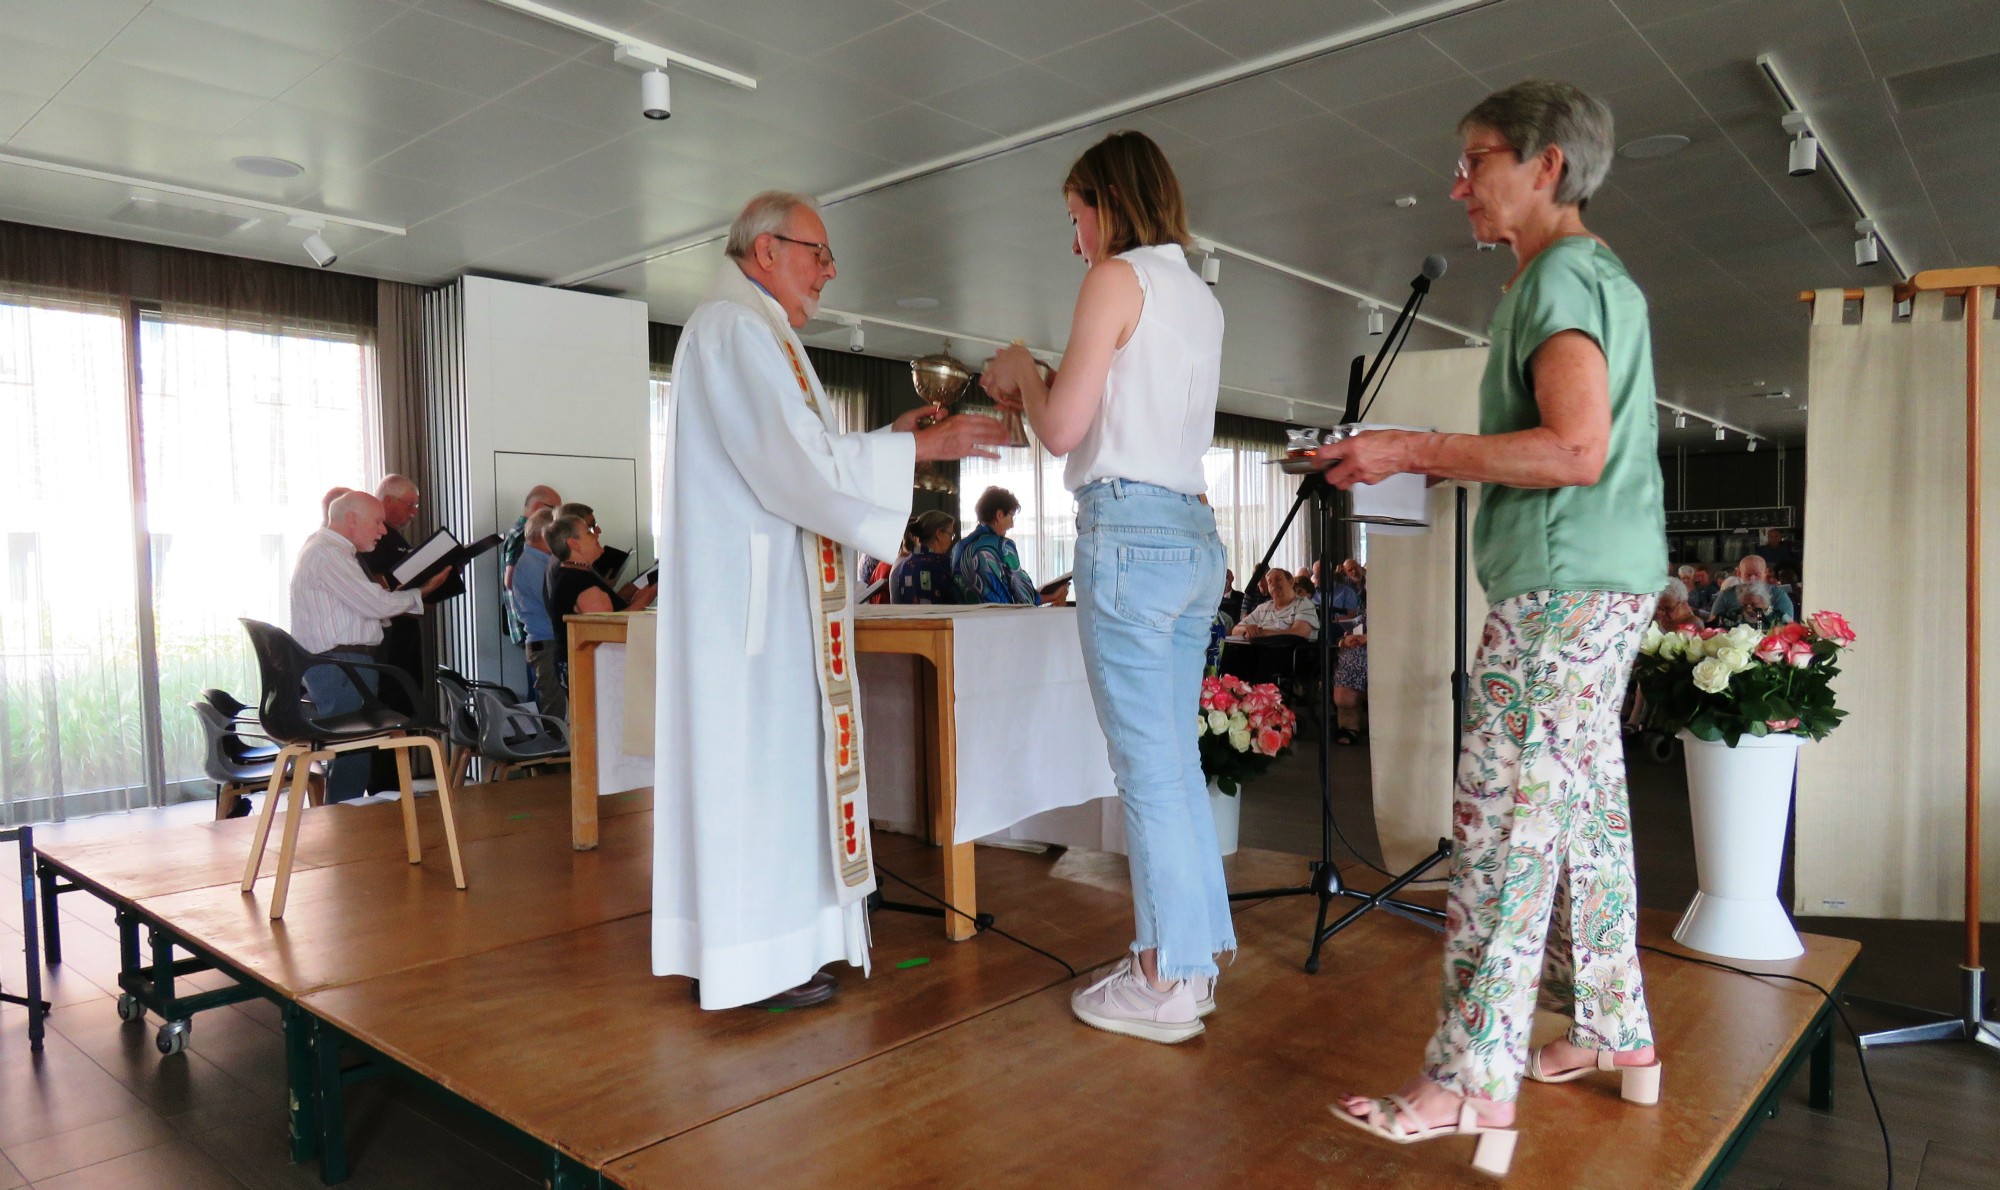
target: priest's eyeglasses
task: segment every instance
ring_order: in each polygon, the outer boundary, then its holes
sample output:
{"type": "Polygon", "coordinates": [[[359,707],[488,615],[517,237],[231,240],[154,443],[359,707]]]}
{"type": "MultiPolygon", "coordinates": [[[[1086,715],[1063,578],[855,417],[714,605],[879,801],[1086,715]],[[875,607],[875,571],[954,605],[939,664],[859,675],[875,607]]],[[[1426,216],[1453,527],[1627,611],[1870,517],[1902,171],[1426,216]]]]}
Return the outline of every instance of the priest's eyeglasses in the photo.
{"type": "Polygon", "coordinates": [[[831,267],[835,264],[834,254],[828,243],[805,241],[771,232],[775,239],[789,243],[814,249],[817,262],[822,268],[831,267]]]}

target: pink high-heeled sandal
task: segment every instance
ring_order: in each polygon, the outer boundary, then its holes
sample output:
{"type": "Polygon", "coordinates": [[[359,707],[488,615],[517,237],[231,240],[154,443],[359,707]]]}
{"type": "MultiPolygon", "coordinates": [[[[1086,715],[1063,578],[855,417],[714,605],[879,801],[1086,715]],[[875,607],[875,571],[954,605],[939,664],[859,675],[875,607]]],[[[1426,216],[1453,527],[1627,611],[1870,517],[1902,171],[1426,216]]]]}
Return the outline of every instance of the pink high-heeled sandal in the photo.
{"type": "Polygon", "coordinates": [[[1656,1106],[1660,1100],[1663,1065],[1658,1059],[1648,1065],[1618,1066],[1615,1061],[1615,1052],[1607,1049],[1595,1049],[1595,1064],[1550,1074],[1544,1071],[1541,1063],[1545,1047],[1531,1051],[1525,1072],[1528,1079],[1544,1084],[1558,1084],[1572,1082],[1597,1073],[1617,1071],[1621,1076],[1621,1098],[1641,1106],[1656,1106]]]}
{"type": "Polygon", "coordinates": [[[1358,1116],[1336,1102],[1329,1109],[1340,1119],[1382,1139],[1405,1145],[1452,1136],[1477,1136],[1472,1166],[1479,1171],[1498,1177],[1507,1174],[1518,1134],[1514,1129],[1488,1126],[1480,1122],[1476,1111],[1469,1101],[1462,1102],[1456,1122],[1436,1125],[1424,1123],[1410,1102],[1399,1094],[1371,1100],[1372,1108],[1369,1116],[1358,1116]]]}

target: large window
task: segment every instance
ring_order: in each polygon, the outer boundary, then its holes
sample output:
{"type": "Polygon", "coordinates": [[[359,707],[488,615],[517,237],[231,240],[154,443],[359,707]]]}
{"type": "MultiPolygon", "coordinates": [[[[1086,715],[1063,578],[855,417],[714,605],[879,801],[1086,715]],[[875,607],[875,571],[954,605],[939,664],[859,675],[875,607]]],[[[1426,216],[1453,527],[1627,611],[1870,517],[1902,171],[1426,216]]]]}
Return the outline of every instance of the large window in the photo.
{"type": "Polygon", "coordinates": [[[298,548],[320,522],[320,497],[329,486],[371,487],[381,472],[373,347],[357,332],[278,322],[249,322],[112,300],[96,304],[52,298],[42,291],[0,292],[0,593],[0,819],[23,822],[180,799],[180,783],[202,779],[202,740],[187,704],[211,685],[253,702],[259,683],[239,616],[288,624],[288,579],[298,548]],[[127,374],[128,344],[137,343],[136,393],[127,374]]]}
{"type": "MultiPolygon", "coordinates": [[[[1064,464],[1035,443],[1021,448],[1002,447],[996,460],[968,459],[961,464],[959,517],[966,532],[977,523],[976,502],[989,485],[1010,490],[1022,504],[1011,534],[1029,576],[1039,584],[1071,571],[1075,540],[1075,501],[1064,485],[1064,464]]],[[[1209,498],[1228,560],[1241,584],[1262,556],[1293,497],[1296,480],[1265,461],[1283,454],[1282,447],[1219,438],[1203,457],[1209,498]]],[[[1306,565],[1308,549],[1306,517],[1296,519],[1274,557],[1272,563],[1294,571],[1306,565]]]]}

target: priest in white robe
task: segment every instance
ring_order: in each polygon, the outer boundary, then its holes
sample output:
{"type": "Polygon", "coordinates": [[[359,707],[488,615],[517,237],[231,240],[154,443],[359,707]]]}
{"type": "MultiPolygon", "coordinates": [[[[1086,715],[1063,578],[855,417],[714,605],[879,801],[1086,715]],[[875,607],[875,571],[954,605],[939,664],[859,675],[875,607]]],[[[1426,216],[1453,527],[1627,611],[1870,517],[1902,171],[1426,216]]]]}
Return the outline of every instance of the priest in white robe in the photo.
{"type": "Polygon", "coordinates": [[[915,462],[991,455],[1007,434],[997,419],[960,415],[920,429],[917,410],[874,432],[842,434],[795,330],[816,313],[821,289],[837,275],[826,228],[808,197],[772,191],[753,198],[732,224],[719,276],[684,328],[674,360],[667,471],[662,494],[655,806],[653,973],[695,977],[703,1008],[818,1003],[833,993],[832,962],[869,968],[865,897],[875,888],[852,656],[852,550],[894,558],[910,513],[915,462]]]}

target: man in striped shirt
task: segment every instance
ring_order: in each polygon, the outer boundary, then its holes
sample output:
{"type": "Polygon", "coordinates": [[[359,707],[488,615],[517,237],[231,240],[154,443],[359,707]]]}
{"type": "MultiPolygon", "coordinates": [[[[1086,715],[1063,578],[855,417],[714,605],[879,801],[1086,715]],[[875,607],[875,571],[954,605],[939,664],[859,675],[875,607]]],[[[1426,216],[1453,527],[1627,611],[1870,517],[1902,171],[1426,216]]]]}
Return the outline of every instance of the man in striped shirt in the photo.
{"type": "MultiPolygon", "coordinates": [[[[372,549],[386,531],[383,503],[366,492],[349,492],[331,502],[327,523],[308,538],[296,562],[290,591],[291,633],[307,650],[353,661],[372,662],[389,617],[423,613],[424,596],[450,579],[452,570],[442,571],[418,589],[393,592],[368,577],[357,555],[372,549]]],[[[305,676],[306,692],[320,716],[360,709],[365,698],[344,670],[325,664],[309,670],[305,676]]],[[[327,801],[343,801],[366,795],[370,759],[366,751],[336,756],[327,775],[327,801]]],[[[373,670],[357,670],[372,695],[379,679],[373,670]]]]}

